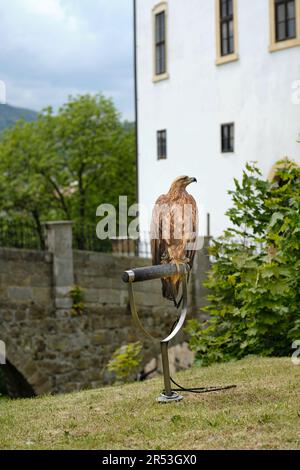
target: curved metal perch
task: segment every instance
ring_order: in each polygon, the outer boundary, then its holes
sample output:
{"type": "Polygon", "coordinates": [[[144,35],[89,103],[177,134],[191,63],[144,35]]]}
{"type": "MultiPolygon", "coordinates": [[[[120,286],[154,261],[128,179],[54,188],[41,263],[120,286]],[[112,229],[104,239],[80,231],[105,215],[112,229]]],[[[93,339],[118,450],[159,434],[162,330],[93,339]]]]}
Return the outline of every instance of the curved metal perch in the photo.
{"type": "Polygon", "coordinates": [[[183,397],[172,391],[170,376],[168,352],[168,344],[180,331],[184,323],[187,313],[187,275],[189,271],[189,265],[182,264],[178,266],[170,264],[165,265],[153,266],[149,267],[132,269],[124,272],[122,278],[124,282],[128,283],[130,307],[134,323],[143,333],[147,337],[155,341],[159,341],[161,345],[162,362],[165,388],[164,392],[158,399],[159,402],[180,401],[183,397]],[[170,334],[166,338],[159,340],[149,333],[144,327],[138,315],[135,299],[133,285],[136,282],[140,282],[168,277],[179,273],[182,277],[182,305],[180,314],[176,326],[170,334]]]}

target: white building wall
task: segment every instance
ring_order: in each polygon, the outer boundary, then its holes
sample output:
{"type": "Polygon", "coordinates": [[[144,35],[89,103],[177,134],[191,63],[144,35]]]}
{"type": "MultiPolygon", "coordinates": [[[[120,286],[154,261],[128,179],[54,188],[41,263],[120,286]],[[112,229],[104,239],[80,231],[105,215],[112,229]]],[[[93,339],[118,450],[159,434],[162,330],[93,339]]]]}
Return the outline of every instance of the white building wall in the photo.
{"type": "Polygon", "coordinates": [[[147,231],[149,227],[149,215],[157,196],[166,192],[175,177],[185,174],[197,177],[199,184],[188,187],[200,207],[200,231],[203,235],[206,230],[205,220],[207,212],[211,213],[211,233],[215,236],[220,234],[228,224],[224,213],[230,205],[230,199],[226,192],[233,187],[233,177],[240,177],[247,161],[257,161],[266,177],[273,164],[285,155],[300,162],[300,118],[300,104],[292,103],[293,83],[300,78],[300,46],[272,53],[268,52],[269,40],[269,0],[238,0],[238,17],[239,61],[216,66],[215,0],[168,0],[168,65],[169,79],[153,84],[153,54],[152,9],[157,2],[150,0],[137,0],[137,49],[139,140],[139,199],[144,208],[141,212],[141,230],[147,231]],[[231,154],[221,154],[220,124],[235,121],[235,152],[231,154]],[[167,129],[168,159],[157,161],[156,130],[167,129]]]}

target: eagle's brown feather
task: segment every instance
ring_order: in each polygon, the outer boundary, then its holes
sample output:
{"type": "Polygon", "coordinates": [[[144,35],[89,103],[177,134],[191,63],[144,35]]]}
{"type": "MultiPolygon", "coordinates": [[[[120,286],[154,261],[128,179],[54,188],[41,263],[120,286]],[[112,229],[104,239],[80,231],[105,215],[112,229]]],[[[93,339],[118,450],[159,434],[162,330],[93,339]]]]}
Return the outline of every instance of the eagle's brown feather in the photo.
{"type": "MultiPolygon", "coordinates": [[[[151,231],[151,241],[152,261],[153,265],[172,263],[174,264],[187,263],[192,270],[195,253],[198,225],[198,219],[197,206],[193,197],[186,191],[186,187],[191,178],[185,177],[180,177],[175,180],[168,193],[160,196],[156,201],[152,216],[151,231]],[[184,219],[184,207],[188,207],[187,215],[186,219],[184,219]]],[[[181,281],[179,274],[174,276],[162,279],[162,289],[163,297],[173,301],[177,307],[178,303],[178,298],[181,281]]]]}

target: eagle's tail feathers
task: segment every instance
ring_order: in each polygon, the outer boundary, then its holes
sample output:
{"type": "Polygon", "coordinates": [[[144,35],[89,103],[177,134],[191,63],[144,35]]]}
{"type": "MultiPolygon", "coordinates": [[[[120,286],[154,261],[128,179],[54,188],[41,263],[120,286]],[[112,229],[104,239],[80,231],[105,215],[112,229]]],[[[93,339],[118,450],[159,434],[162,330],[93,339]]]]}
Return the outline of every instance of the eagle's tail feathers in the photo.
{"type": "Polygon", "coordinates": [[[180,283],[178,280],[175,284],[168,279],[162,279],[162,291],[163,297],[171,301],[173,301],[176,308],[179,308],[180,304],[179,305],[176,299],[177,299],[179,290],[180,283]]]}

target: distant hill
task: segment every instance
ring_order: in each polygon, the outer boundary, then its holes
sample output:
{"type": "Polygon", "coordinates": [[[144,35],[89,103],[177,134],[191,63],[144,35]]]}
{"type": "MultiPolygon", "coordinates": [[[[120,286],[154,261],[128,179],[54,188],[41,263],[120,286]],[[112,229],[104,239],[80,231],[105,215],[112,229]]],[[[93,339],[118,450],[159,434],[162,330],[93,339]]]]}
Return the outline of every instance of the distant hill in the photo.
{"type": "Polygon", "coordinates": [[[34,111],[26,109],[14,107],[9,105],[4,104],[0,104],[0,133],[4,129],[11,126],[15,124],[15,122],[21,119],[28,121],[33,121],[37,119],[38,113],[34,111]]]}

